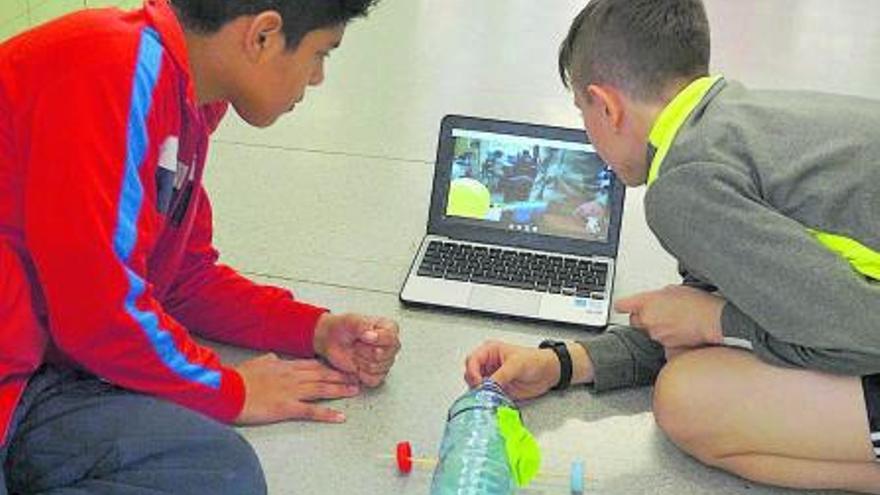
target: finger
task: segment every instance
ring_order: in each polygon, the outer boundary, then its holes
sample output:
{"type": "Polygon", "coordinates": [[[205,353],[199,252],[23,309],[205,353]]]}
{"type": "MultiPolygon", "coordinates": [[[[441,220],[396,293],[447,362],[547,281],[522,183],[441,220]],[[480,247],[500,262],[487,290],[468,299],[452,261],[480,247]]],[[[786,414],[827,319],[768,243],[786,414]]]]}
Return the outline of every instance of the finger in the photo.
{"type": "Polygon", "coordinates": [[[256,362],[267,363],[280,360],[275,353],[269,352],[253,358],[246,360],[239,364],[243,365],[250,362],[256,362]]]}
{"type": "Polygon", "coordinates": [[[473,363],[476,367],[473,377],[476,384],[479,384],[484,378],[488,377],[504,364],[503,344],[496,341],[487,341],[471,355],[475,357],[475,362],[473,363]]]}
{"type": "Polygon", "coordinates": [[[640,311],[644,304],[647,292],[628,297],[617,300],[614,305],[614,309],[619,313],[631,313],[640,311]]]}
{"type": "Polygon", "coordinates": [[[375,325],[368,328],[359,335],[359,341],[376,346],[387,347],[399,347],[399,332],[396,324],[392,323],[389,325],[375,325]]]}
{"type": "Polygon", "coordinates": [[[467,385],[471,388],[478,386],[481,380],[482,376],[480,372],[480,368],[479,364],[473,366],[468,359],[465,364],[465,371],[463,377],[467,385]]]}
{"type": "Polygon", "coordinates": [[[360,386],[352,384],[342,384],[322,382],[307,382],[299,385],[293,394],[297,399],[309,401],[354,397],[360,393],[360,386]]]}
{"type": "Polygon", "coordinates": [[[368,353],[360,354],[355,352],[354,361],[357,363],[382,363],[393,362],[397,357],[396,353],[389,351],[390,352],[368,353]]]}
{"type": "Polygon", "coordinates": [[[394,363],[394,359],[379,362],[367,361],[358,361],[358,371],[362,371],[374,374],[386,374],[390,370],[394,363]]]}
{"type": "Polygon", "coordinates": [[[502,389],[507,390],[515,380],[518,374],[517,368],[512,361],[502,365],[491,375],[491,379],[497,383],[502,389]]]}
{"type": "Polygon", "coordinates": [[[375,346],[391,348],[399,348],[400,346],[398,335],[397,333],[390,329],[384,328],[376,328],[366,332],[363,336],[362,341],[375,346]]]}
{"type": "Polygon", "coordinates": [[[342,412],[319,405],[300,402],[296,402],[290,409],[291,419],[297,419],[331,423],[341,423],[346,420],[345,416],[342,412]]]}
{"type": "Polygon", "coordinates": [[[395,356],[399,349],[395,347],[378,347],[363,343],[356,343],[354,349],[354,354],[356,358],[367,360],[383,360],[395,356]]]}
{"type": "Polygon", "coordinates": [[[321,360],[315,359],[291,359],[289,360],[282,360],[285,367],[287,369],[295,371],[311,371],[325,369],[329,368],[321,360]]]}
{"type": "Polygon", "coordinates": [[[383,329],[391,333],[396,336],[399,336],[400,331],[398,323],[388,318],[378,317],[375,322],[374,327],[383,329]]]}
{"type": "Polygon", "coordinates": [[[356,377],[351,373],[343,373],[331,370],[326,370],[322,371],[312,371],[302,372],[291,377],[291,381],[297,383],[324,383],[331,384],[348,385],[357,383],[356,377]]]}
{"type": "Polygon", "coordinates": [[[395,355],[384,359],[355,358],[354,363],[357,371],[367,371],[371,373],[387,373],[393,367],[396,360],[395,355]]]}
{"type": "MultiPolygon", "coordinates": [[[[366,316],[361,314],[351,313],[347,313],[340,316],[341,326],[347,330],[346,337],[353,342],[360,341],[371,343],[377,343],[380,338],[380,333],[386,333],[393,330],[385,327],[388,325],[381,325],[380,318],[366,316]]],[[[389,337],[384,337],[384,339],[390,343],[389,337]]]]}
{"type": "Polygon", "coordinates": [[[362,384],[370,388],[375,388],[382,384],[384,380],[388,373],[376,373],[362,372],[357,376],[362,384]]]}
{"type": "Polygon", "coordinates": [[[500,364],[500,360],[494,344],[488,343],[479,347],[466,358],[465,369],[466,367],[465,380],[471,387],[477,386],[482,380],[484,376],[490,374],[496,370],[500,364]]]}
{"type": "Polygon", "coordinates": [[[640,313],[632,313],[629,318],[631,326],[640,329],[644,329],[644,323],[641,317],[640,313]]]}
{"type": "MultiPolygon", "coordinates": [[[[331,374],[339,374],[346,375],[348,370],[339,368],[341,363],[337,362],[333,364],[330,364],[323,360],[311,359],[285,361],[288,367],[288,371],[296,373],[303,372],[331,372],[331,374]]],[[[351,356],[341,356],[340,359],[351,361],[351,356]]]]}
{"type": "Polygon", "coordinates": [[[400,351],[401,347],[400,342],[396,340],[386,343],[382,337],[378,337],[381,343],[377,344],[373,344],[362,341],[359,341],[354,344],[354,350],[355,354],[367,359],[380,359],[395,355],[400,351]]]}
{"type": "Polygon", "coordinates": [[[354,354],[356,359],[375,362],[383,362],[395,359],[399,351],[399,347],[374,347],[367,345],[355,346],[354,354]]]}
{"type": "Polygon", "coordinates": [[[288,360],[282,361],[282,364],[287,371],[296,373],[305,372],[314,372],[329,371],[339,373],[339,372],[322,360],[312,359],[296,359],[294,360],[288,360]]]}
{"type": "Polygon", "coordinates": [[[286,379],[299,382],[314,381],[319,381],[333,383],[352,383],[354,380],[350,373],[346,373],[335,369],[319,361],[313,360],[284,361],[285,371],[284,375],[286,379]]]}

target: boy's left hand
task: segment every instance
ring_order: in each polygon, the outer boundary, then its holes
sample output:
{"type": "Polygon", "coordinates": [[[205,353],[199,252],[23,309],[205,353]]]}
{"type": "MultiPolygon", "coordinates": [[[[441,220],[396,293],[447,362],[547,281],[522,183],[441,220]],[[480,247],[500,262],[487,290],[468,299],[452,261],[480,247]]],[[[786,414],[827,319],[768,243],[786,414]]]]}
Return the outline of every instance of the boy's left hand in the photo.
{"type": "Polygon", "coordinates": [[[316,326],[314,338],[314,349],[317,354],[323,357],[333,366],[341,371],[355,375],[361,383],[369,387],[375,387],[381,384],[394,362],[400,348],[398,324],[389,319],[350,313],[338,315],[326,313],[320,317],[316,326]]]}
{"type": "Polygon", "coordinates": [[[615,311],[630,314],[630,325],[646,332],[650,338],[668,349],[681,348],[691,348],[709,345],[718,345],[722,343],[721,315],[725,302],[723,298],[701,290],[679,285],[671,285],[659,290],[646,292],[616,301],[615,311]]]}

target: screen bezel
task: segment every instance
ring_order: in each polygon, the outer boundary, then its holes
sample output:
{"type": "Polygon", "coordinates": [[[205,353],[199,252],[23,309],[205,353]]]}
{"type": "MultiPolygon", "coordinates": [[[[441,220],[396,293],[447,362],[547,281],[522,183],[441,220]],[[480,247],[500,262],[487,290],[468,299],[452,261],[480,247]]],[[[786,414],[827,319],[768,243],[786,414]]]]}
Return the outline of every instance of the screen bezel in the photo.
{"type": "Polygon", "coordinates": [[[498,244],[528,249],[544,250],[576,255],[616,257],[618,251],[620,231],[625,193],[625,187],[615,175],[609,200],[610,217],[607,241],[603,242],[505,230],[485,226],[462,224],[445,216],[454,151],[453,129],[480,131],[513,136],[528,137],[584,144],[590,144],[583,130],[556,127],[457,115],[447,115],[442,120],[434,175],[427,233],[466,241],[498,244]]]}

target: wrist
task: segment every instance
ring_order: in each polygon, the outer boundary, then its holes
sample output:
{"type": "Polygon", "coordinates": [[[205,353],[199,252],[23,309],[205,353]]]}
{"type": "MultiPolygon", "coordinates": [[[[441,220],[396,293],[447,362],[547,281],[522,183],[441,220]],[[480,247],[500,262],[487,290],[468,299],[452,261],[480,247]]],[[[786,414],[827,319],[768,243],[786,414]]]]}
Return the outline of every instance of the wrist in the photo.
{"type": "Polygon", "coordinates": [[[567,344],[573,367],[571,384],[574,385],[588,384],[594,382],[594,369],[592,361],[584,346],[577,342],[573,342],[567,344]]]}
{"type": "Polygon", "coordinates": [[[315,327],[313,339],[313,351],[316,356],[326,357],[327,337],[332,317],[331,313],[327,312],[321,315],[317,321],[315,327]]]}
{"type": "Polygon", "coordinates": [[[541,357],[539,369],[543,370],[542,375],[548,383],[555,385],[559,382],[561,371],[561,364],[555,353],[550,348],[539,348],[537,351],[541,357]]]}

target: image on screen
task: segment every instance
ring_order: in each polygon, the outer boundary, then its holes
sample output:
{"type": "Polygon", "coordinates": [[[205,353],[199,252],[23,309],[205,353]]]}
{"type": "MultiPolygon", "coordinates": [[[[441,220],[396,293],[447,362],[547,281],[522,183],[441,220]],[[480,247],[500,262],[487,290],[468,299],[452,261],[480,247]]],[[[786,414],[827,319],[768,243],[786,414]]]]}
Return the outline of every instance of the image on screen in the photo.
{"type": "Polygon", "coordinates": [[[596,242],[607,242],[609,233],[611,194],[614,176],[591,145],[526,137],[505,135],[469,130],[453,129],[454,148],[446,213],[448,219],[521,233],[566,237],[596,242]]]}

